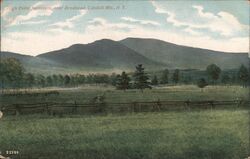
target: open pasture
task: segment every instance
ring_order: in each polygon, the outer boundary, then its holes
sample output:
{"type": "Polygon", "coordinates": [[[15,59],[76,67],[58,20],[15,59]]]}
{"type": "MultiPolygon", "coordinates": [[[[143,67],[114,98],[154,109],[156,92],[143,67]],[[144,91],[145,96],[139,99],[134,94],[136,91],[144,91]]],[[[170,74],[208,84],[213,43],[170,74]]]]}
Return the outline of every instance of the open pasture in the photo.
{"type": "Polygon", "coordinates": [[[106,159],[137,159],[139,158],[148,159],[241,159],[246,158],[249,152],[249,116],[248,111],[242,110],[208,110],[204,111],[178,112],[144,113],[122,115],[94,116],[79,116],[60,118],[56,118],[48,116],[11,116],[4,118],[0,121],[0,148],[3,153],[7,150],[18,150],[20,154],[13,157],[24,158],[54,159],[63,158],[73,159],[78,158],[95,159],[99,158],[106,159]]]}

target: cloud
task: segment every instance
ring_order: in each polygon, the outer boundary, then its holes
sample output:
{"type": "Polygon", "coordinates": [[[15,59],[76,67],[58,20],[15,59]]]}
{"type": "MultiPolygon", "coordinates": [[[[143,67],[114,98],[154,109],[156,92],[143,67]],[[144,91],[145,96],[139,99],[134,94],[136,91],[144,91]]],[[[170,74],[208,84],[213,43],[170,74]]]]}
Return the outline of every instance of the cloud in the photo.
{"type": "Polygon", "coordinates": [[[8,26],[12,26],[21,24],[30,20],[37,17],[42,16],[51,16],[54,11],[54,9],[61,6],[61,4],[60,2],[52,3],[38,2],[31,7],[29,12],[25,15],[20,15],[11,20],[8,26]]]}
{"type": "Polygon", "coordinates": [[[161,24],[155,21],[145,20],[141,20],[130,17],[122,17],[121,19],[128,22],[137,23],[144,25],[161,26],[159,25],[161,24]]]}
{"type": "Polygon", "coordinates": [[[79,12],[81,13],[70,18],[65,20],[66,21],[57,22],[50,25],[48,26],[52,26],[60,28],[65,28],[63,29],[67,28],[69,29],[74,27],[75,26],[74,22],[75,22],[84,16],[87,12],[87,10],[80,10],[79,12]]]}
{"type": "Polygon", "coordinates": [[[4,8],[1,10],[1,18],[4,18],[2,19],[7,20],[7,17],[10,12],[11,14],[12,8],[13,7],[9,6],[4,8]]]}
{"type": "Polygon", "coordinates": [[[195,36],[199,36],[203,34],[202,33],[195,31],[194,30],[190,28],[186,28],[185,30],[184,28],[184,31],[190,34],[195,36]]]}
{"type": "Polygon", "coordinates": [[[86,27],[86,31],[91,32],[94,30],[100,30],[100,32],[104,32],[106,30],[111,30],[109,29],[123,31],[128,31],[136,27],[135,26],[135,25],[128,24],[124,23],[115,23],[109,22],[105,19],[103,18],[97,17],[89,21],[88,22],[89,25],[86,27]]]}
{"type": "Polygon", "coordinates": [[[216,32],[222,35],[223,36],[231,36],[235,35],[240,32],[244,29],[243,25],[241,24],[235,16],[227,12],[219,12],[217,15],[212,13],[206,12],[204,12],[204,8],[202,6],[198,6],[196,5],[192,7],[196,9],[199,16],[200,17],[206,20],[207,22],[202,24],[196,25],[191,25],[193,24],[189,25],[194,28],[203,28],[208,29],[213,32],[216,32]]]}
{"type": "MultiPolygon", "coordinates": [[[[227,12],[222,11],[216,14],[209,12],[205,12],[203,6],[198,5],[194,5],[192,6],[196,11],[197,17],[196,22],[189,22],[181,20],[176,19],[176,14],[167,10],[161,6],[155,1],[152,1],[152,4],[155,8],[155,12],[159,14],[163,14],[167,16],[166,21],[176,27],[184,27],[186,28],[182,31],[188,32],[194,35],[193,32],[195,29],[199,29],[199,30],[203,29],[207,29],[208,31],[213,32],[225,37],[232,37],[236,35],[245,30],[249,27],[242,24],[241,24],[235,16],[227,12]]],[[[198,32],[200,31],[195,31],[198,32]]]]}
{"type": "MultiPolygon", "coordinates": [[[[83,32],[75,32],[67,30],[60,28],[53,28],[46,30],[43,32],[11,32],[2,37],[2,50],[15,52],[27,54],[31,55],[35,55],[46,52],[60,49],[64,48],[76,43],[81,43],[86,44],[94,41],[105,38],[116,40],[120,40],[128,37],[147,38],[151,38],[158,39],[169,42],[181,45],[203,48],[221,51],[230,52],[248,52],[249,46],[249,37],[242,37],[222,39],[214,39],[209,37],[205,35],[201,36],[196,35],[192,36],[180,34],[179,32],[175,32],[150,28],[146,28],[142,26],[138,25],[132,25],[124,23],[117,23],[111,22],[103,18],[94,18],[88,22],[88,25],[83,32]]],[[[186,29],[185,32],[191,32],[191,34],[198,34],[191,29],[186,29]]]]}
{"type": "Polygon", "coordinates": [[[22,22],[21,25],[32,25],[43,24],[49,22],[46,20],[41,20],[37,21],[30,21],[22,22]]]}

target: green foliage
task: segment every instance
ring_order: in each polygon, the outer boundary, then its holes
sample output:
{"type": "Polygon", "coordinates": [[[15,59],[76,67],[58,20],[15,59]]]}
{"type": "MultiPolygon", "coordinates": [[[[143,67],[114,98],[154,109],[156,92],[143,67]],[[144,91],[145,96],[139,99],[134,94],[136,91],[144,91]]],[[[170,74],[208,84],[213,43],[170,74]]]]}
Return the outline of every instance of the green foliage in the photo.
{"type": "Polygon", "coordinates": [[[176,84],[179,82],[180,78],[180,70],[179,69],[175,69],[172,77],[173,82],[176,84]]]}
{"type": "Polygon", "coordinates": [[[24,73],[23,81],[24,79],[24,83],[27,87],[31,87],[35,85],[35,78],[33,74],[29,73],[25,74],[24,73]]]}
{"type": "Polygon", "coordinates": [[[22,81],[24,74],[24,69],[22,65],[19,60],[18,60],[14,58],[8,58],[4,59],[1,59],[0,66],[0,79],[2,83],[2,87],[8,86],[13,87],[20,87],[20,85],[22,82],[22,81]]]}
{"type": "Polygon", "coordinates": [[[65,75],[64,78],[64,85],[67,86],[70,84],[71,79],[69,75],[65,75]]]}
{"type": "Polygon", "coordinates": [[[151,81],[152,85],[158,85],[158,79],[156,75],[155,75],[151,81]]]}
{"type": "Polygon", "coordinates": [[[160,83],[163,84],[167,84],[168,83],[169,71],[168,69],[165,69],[162,74],[161,80],[160,83]]]}
{"type": "Polygon", "coordinates": [[[130,88],[130,80],[131,80],[126,73],[127,72],[122,72],[122,74],[121,75],[117,75],[116,88],[118,89],[125,90],[130,88]]]}
{"type": "Polygon", "coordinates": [[[52,86],[53,84],[53,80],[51,76],[47,76],[46,79],[46,86],[52,86]]]}
{"type": "Polygon", "coordinates": [[[212,64],[208,66],[207,67],[206,69],[207,73],[214,82],[218,80],[220,76],[221,70],[217,65],[213,64],[212,64]]]}
{"type": "Polygon", "coordinates": [[[231,80],[230,76],[226,74],[223,74],[221,78],[221,82],[224,84],[229,84],[231,80]]]}
{"type": "Polygon", "coordinates": [[[241,65],[238,72],[238,78],[243,85],[243,86],[247,85],[247,84],[249,80],[249,72],[247,68],[243,65],[241,65]]]}
{"type": "Polygon", "coordinates": [[[146,73],[145,72],[143,67],[142,64],[138,64],[140,65],[136,66],[136,70],[134,74],[134,87],[137,89],[141,89],[139,90],[143,91],[143,89],[147,88],[151,88],[150,83],[149,81],[148,83],[148,79],[149,79],[146,73]]]}
{"type": "Polygon", "coordinates": [[[207,86],[208,85],[205,79],[203,78],[202,78],[198,80],[197,85],[199,88],[203,88],[207,86]]]}

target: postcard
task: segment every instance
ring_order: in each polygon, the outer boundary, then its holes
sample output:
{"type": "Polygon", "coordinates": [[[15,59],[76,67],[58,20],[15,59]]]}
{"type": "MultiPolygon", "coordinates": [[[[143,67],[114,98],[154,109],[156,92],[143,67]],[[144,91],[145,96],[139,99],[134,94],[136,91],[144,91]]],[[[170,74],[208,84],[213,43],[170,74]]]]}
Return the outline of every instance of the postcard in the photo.
{"type": "Polygon", "coordinates": [[[202,0],[111,0],[51,0],[47,1],[31,0],[1,0],[0,89],[0,159],[160,159],[247,159],[250,155],[250,142],[249,83],[250,79],[249,62],[249,0],[222,0],[218,1],[202,0]]]}

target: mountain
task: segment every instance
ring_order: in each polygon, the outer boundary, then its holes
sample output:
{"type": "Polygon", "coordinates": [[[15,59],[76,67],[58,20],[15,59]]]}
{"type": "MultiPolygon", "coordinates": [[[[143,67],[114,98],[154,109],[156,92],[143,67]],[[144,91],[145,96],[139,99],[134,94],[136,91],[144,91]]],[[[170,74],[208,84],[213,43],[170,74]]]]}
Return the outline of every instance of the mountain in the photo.
{"type": "Polygon", "coordinates": [[[208,65],[213,63],[218,65],[223,69],[233,69],[237,68],[242,64],[248,66],[249,60],[247,53],[228,53],[209,50],[178,45],[154,39],[128,38],[120,41],[116,41],[105,39],[100,40],[87,44],[76,44],[64,49],[48,52],[34,57],[10,52],[1,52],[1,56],[4,58],[13,57],[19,59],[25,67],[26,71],[35,73],[50,74],[59,73],[63,74],[70,73],[103,73],[120,72],[123,70],[132,72],[137,64],[143,64],[147,70],[161,70],[164,68],[173,69],[177,68],[182,69],[205,69],[208,65]]]}
{"type": "Polygon", "coordinates": [[[19,53],[5,52],[1,52],[1,58],[15,58],[19,60],[23,65],[25,69],[27,72],[40,73],[44,73],[46,74],[55,72],[52,70],[62,70],[63,66],[63,65],[56,63],[56,62],[41,58],[27,55],[17,54],[19,53]]]}
{"type": "Polygon", "coordinates": [[[119,42],[144,56],[152,60],[163,63],[167,65],[171,68],[192,69],[205,69],[207,65],[214,63],[224,69],[238,68],[242,64],[248,65],[248,53],[228,53],[203,49],[184,46],[174,44],[159,40],[153,39],[129,38],[122,40],[119,42]]]}
{"type": "Polygon", "coordinates": [[[89,44],[76,44],[64,49],[59,50],[41,54],[37,57],[55,62],[61,64],[68,67],[72,67],[79,68],[79,67],[86,68],[95,68],[116,69],[134,69],[137,64],[142,64],[148,68],[159,68],[167,65],[159,63],[161,62],[156,62],[139,54],[135,51],[129,48],[118,42],[112,40],[104,39],[103,40],[99,40],[89,44]]]}

